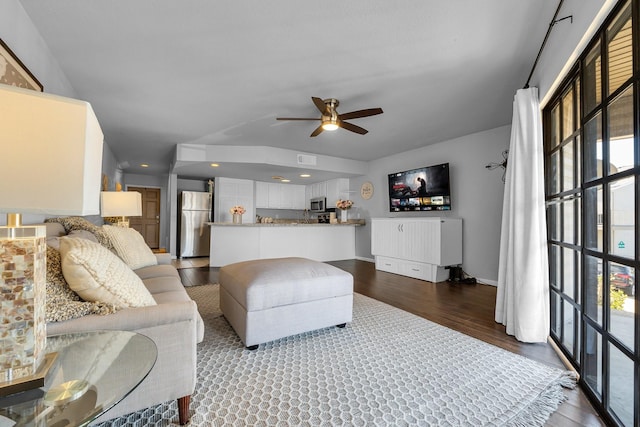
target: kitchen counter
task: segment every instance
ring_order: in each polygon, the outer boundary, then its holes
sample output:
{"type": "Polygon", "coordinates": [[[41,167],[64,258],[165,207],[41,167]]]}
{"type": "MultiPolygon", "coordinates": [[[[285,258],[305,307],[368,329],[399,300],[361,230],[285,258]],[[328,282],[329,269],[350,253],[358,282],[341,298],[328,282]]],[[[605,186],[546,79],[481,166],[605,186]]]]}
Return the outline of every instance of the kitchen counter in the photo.
{"type": "Polygon", "coordinates": [[[364,224],[358,223],[335,224],[317,223],[253,223],[239,224],[210,222],[210,267],[219,267],[232,263],[249,260],[288,257],[302,257],[318,261],[334,261],[355,258],[355,228],[364,224]]]}
{"type": "Polygon", "coordinates": [[[357,226],[361,226],[365,224],[359,223],[338,223],[334,224],[324,223],[244,223],[240,224],[225,222],[210,222],[206,224],[211,226],[232,227],[319,227],[334,227],[357,226]]]}

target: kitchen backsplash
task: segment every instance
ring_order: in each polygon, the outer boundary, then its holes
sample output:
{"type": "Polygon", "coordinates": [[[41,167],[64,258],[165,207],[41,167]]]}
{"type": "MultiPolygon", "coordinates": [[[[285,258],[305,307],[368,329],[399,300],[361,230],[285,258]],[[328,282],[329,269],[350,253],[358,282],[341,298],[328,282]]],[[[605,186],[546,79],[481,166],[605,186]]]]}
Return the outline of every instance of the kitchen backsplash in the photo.
{"type": "MultiPolygon", "coordinates": [[[[270,217],[274,219],[287,219],[291,220],[300,221],[304,220],[304,210],[273,209],[256,208],[256,215],[263,217],[270,217]]],[[[317,218],[316,214],[309,212],[309,219],[315,219],[317,218]]]]}

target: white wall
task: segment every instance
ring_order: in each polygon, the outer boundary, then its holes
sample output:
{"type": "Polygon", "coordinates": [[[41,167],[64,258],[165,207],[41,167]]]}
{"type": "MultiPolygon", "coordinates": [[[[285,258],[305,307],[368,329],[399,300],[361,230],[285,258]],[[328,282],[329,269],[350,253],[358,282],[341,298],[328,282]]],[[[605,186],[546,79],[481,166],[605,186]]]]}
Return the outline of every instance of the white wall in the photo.
{"type": "Polygon", "coordinates": [[[365,176],[350,179],[350,190],[357,190],[352,197],[355,203],[349,215],[366,219],[367,225],[356,229],[356,256],[360,258],[371,259],[370,234],[370,219],[377,217],[414,217],[445,216],[463,218],[463,269],[469,274],[486,283],[497,282],[498,272],[499,241],[504,184],[501,179],[503,170],[499,169],[489,171],[485,166],[492,162],[501,162],[502,152],[508,147],[510,134],[510,125],[470,135],[372,161],[369,166],[370,173],[365,176]],[[387,174],[446,162],[450,163],[452,210],[448,212],[413,212],[393,213],[389,212],[388,181],[387,174]],[[373,198],[367,200],[362,199],[358,190],[364,181],[372,181],[374,188],[373,198]]]}
{"type": "Polygon", "coordinates": [[[168,224],[168,238],[169,242],[167,246],[172,258],[176,258],[177,252],[177,239],[178,233],[177,229],[178,211],[178,205],[177,201],[179,196],[177,183],[178,179],[176,174],[171,174],[166,178],[168,199],[166,201],[165,206],[169,215],[167,216],[168,224]]]}
{"type": "Polygon", "coordinates": [[[565,20],[555,24],[530,82],[530,86],[538,87],[543,108],[548,98],[552,94],[583,51],[595,32],[617,2],[617,0],[565,0],[557,18],[573,15],[573,21],[565,20]]]}
{"type": "MultiPolygon", "coordinates": [[[[115,191],[117,182],[123,185],[122,178],[122,171],[118,167],[118,161],[114,154],[110,148],[107,144],[103,144],[102,172],[108,179],[108,186],[107,191],[115,191]]],[[[101,190],[106,190],[102,187],[101,185],[101,190]]]]}
{"type": "Polygon", "coordinates": [[[35,27],[18,0],[1,0],[0,5],[0,37],[44,87],[44,92],[74,98],[78,96],[56,60],[51,53],[45,41],[35,27]]]}
{"type": "Polygon", "coordinates": [[[196,191],[203,192],[208,191],[208,180],[204,179],[194,179],[178,178],[177,182],[178,188],[178,192],[185,191],[196,191]]]}
{"type": "MultiPolygon", "coordinates": [[[[73,98],[77,98],[77,93],[67,78],[47,46],[45,41],[35,27],[18,0],[1,0],[0,5],[0,37],[44,87],[44,92],[73,98]]],[[[117,161],[106,140],[103,149],[102,172],[109,176],[109,189],[113,190],[116,182],[120,177],[121,173],[117,168],[117,161]]],[[[34,223],[43,221],[44,216],[38,215],[27,215],[23,217],[23,223],[34,223]]],[[[6,224],[4,216],[0,221],[0,225],[6,224]]]]}

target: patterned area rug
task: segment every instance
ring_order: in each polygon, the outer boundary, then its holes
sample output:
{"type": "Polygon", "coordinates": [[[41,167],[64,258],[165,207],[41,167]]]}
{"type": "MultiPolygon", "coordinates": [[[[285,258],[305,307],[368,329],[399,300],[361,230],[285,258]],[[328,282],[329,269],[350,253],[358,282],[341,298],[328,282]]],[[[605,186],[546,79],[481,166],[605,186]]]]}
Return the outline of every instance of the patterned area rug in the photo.
{"type": "MultiPolygon", "coordinates": [[[[359,294],[354,294],[354,321],[344,329],[328,328],[264,344],[256,351],[246,350],[219,310],[218,284],[187,288],[188,292],[197,303],[205,323],[205,337],[198,349],[198,380],[191,404],[191,426],[253,426],[257,425],[308,426],[390,426],[541,426],[564,399],[562,387],[573,387],[575,382],[570,373],[553,368],[511,353],[359,294]]],[[[177,424],[177,406],[174,401],[107,422],[102,426],[165,426],[177,424]]]]}

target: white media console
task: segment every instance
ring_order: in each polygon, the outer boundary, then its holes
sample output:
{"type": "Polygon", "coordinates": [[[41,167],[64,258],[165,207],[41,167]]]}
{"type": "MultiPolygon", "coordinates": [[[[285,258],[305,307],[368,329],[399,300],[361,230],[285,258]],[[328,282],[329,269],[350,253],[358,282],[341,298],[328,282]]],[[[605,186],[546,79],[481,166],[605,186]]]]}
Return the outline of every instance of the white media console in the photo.
{"type": "Polygon", "coordinates": [[[462,220],[457,218],[430,217],[426,218],[372,218],[371,223],[371,250],[375,258],[376,269],[433,282],[440,282],[448,279],[449,271],[444,267],[462,264],[462,220]]]}

